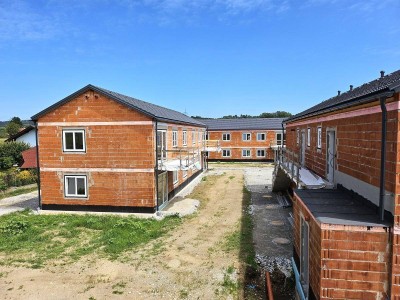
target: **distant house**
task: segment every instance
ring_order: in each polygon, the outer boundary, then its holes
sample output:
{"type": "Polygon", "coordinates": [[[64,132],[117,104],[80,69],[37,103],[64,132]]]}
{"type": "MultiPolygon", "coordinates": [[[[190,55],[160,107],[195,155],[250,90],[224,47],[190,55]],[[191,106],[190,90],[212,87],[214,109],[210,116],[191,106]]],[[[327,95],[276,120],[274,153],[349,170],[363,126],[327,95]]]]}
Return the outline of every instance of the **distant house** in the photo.
{"type": "Polygon", "coordinates": [[[35,147],[36,145],[36,130],[34,126],[30,125],[25,128],[24,128],[14,135],[5,140],[6,142],[13,141],[24,142],[28,144],[32,147],[35,147]]]}
{"type": "Polygon", "coordinates": [[[201,172],[204,164],[204,152],[211,150],[206,148],[203,137],[207,128],[204,124],[181,113],[92,85],[88,85],[42,111],[32,117],[36,124],[38,131],[41,209],[48,209],[102,211],[119,211],[153,213],[163,208],[171,197],[201,172]]]}
{"type": "Polygon", "coordinates": [[[355,88],[351,85],[349,90],[324,101],[286,120],[287,149],[279,159],[276,181],[284,174],[289,177],[293,188],[294,246],[293,264],[297,282],[296,286],[299,299],[400,299],[400,112],[400,70],[385,76],[383,72],[379,78],[355,88]]]}
{"type": "Polygon", "coordinates": [[[22,169],[33,169],[37,168],[37,146],[35,146],[22,152],[23,162],[21,166],[19,167],[22,169]]]}
{"type": "Polygon", "coordinates": [[[201,119],[200,121],[207,125],[207,139],[210,141],[219,141],[220,151],[216,151],[209,153],[208,158],[211,161],[274,161],[277,149],[284,144],[284,137],[282,124],[283,118],[239,118],[235,119],[201,119]]]}

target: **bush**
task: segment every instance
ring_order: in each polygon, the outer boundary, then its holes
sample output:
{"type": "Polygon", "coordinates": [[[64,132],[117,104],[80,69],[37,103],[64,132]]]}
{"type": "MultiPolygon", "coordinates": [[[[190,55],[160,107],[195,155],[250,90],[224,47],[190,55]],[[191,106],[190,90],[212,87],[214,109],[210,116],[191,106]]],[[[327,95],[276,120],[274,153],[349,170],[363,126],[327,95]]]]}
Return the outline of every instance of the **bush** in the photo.
{"type": "Polygon", "coordinates": [[[0,157],[0,169],[5,169],[3,170],[10,169],[13,165],[13,158],[9,156],[5,156],[7,157],[0,157]]]}
{"type": "Polygon", "coordinates": [[[5,191],[8,187],[4,179],[2,179],[4,178],[0,176],[0,191],[5,191]]]}
{"type": "Polygon", "coordinates": [[[11,235],[18,235],[23,233],[29,228],[29,224],[26,220],[18,219],[14,219],[16,220],[11,219],[2,226],[0,228],[0,232],[11,235]]]}
{"type": "Polygon", "coordinates": [[[16,181],[18,184],[19,185],[25,185],[33,183],[37,182],[36,181],[36,179],[31,172],[27,170],[24,170],[16,174],[16,181]]]}
{"type": "MultiPolygon", "coordinates": [[[[6,142],[8,143],[4,143],[0,144],[0,161],[1,161],[6,165],[9,165],[9,159],[10,157],[12,161],[11,166],[14,164],[20,164],[22,161],[22,152],[30,148],[29,144],[22,142],[6,142]],[[6,164],[4,162],[5,159],[6,163],[6,164]]],[[[1,170],[2,169],[7,169],[11,167],[5,168],[0,165],[1,170]]]]}

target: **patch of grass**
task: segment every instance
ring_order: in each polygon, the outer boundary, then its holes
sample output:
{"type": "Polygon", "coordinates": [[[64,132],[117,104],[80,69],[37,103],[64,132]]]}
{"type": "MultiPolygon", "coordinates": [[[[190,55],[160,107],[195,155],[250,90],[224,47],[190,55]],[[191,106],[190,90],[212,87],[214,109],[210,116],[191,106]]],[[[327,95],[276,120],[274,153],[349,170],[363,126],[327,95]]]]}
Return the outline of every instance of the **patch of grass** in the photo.
{"type": "Polygon", "coordinates": [[[27,211],[1,216],[0,221],[0,253],[7,255],[1,263],[6,265],[15,264],[24,264],[34,268],[41,268],[48,260],[59,259],[67,263],[93,253],[104,256],[110,259],[117,259],[125,252],[138,246],[149,242],[167,233],[182,221],[176,216],[167,217],[160,221],[152,219],[140,219],[133,217],[125,217],[106,215],[99,216],[89,215],[35,215],[27,211]]]}
{"type": "Polygon", "coordinates": [[[124,291],[123,290],[126,286],[127,283],[123,281],[117,283],[112,286],[113,291],[111,292],[114,294],[119,294],[119,295],[123,294],[124,291]]]}
{"type": "Polygon", "coordinates": [[[180,290],[180,299],[187,299],[189,295],[189,292],[187,290],[183,289],[184,290],[180,290]]]}
{"type": "Polygon", "coordinates": [[[253,241],[253,232],[254,224],[252,216],[249,212],[249,207],[251,203],[251,193],[244,185],[243,190],[243,211],[240,236],[240,241],[241,247],[240,256],[241,260],[252,267],[256,268],[257,264],[255,260],[255,251],[253,241]]]}
{"type": "Polygon", "coordinates": [[[33,187],[25,188],[18,188],[12,191],[10,191],[2,193],[0,191],[0,200],[6,198],[23,194],[29,193],[35,191],[37,191],[37,186],[33,187]]]}
{"type": "Polygon", "coordinates": [[[236,177],[232,175],[228,177],[230,178],[229,179],[231,180],[235,178],[236,177]]]}

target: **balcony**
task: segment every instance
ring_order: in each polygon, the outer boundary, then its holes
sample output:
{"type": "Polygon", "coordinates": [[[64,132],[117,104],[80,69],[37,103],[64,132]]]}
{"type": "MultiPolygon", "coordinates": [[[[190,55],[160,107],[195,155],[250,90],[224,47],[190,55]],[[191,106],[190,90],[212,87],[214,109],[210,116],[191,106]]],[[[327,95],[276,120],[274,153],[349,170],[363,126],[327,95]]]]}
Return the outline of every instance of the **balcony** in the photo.
{"type": "Polygon", "coordinates": [[[196,169],[200,170],[202,168],[201,159],[201,152],[200,148],[192,148],[185,147],[181,148],[177,148],[170,150],[160,149],[158,152],[158,170],[169,171],[185,170],[192,169],[196,169]]]}
{"type": "Polygon", "coordinates": [[[281,189],[276,187],[281,185],[280,184],[279,180],[285,181],[284,180],[285,175],[290,180],[295,183],[297,188],[310,189],[333,188],[333,185],[324,179],[305,167],[300,164],[299,155],[285,148],[280,147],[277,151],[278,154],[275,161],[276,167],[274,173],[274,186],[276,191],[281,189]]]}
{"type": "Polygon", "coordinates": [[[218,140],[206,140],[202,143],[204,143],[204,151],[213,152],[220,152],[221,150],[220,141],[218,140]]]}

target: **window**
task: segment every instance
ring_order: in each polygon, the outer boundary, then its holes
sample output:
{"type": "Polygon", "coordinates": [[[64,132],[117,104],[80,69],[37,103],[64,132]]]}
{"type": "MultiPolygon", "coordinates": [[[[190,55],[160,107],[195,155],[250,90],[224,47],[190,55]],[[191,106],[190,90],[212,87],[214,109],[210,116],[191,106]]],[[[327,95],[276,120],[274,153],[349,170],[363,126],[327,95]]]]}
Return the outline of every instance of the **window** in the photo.
{"type": "Polygon", "coordinates": [[[249,149],[243,149],[242,152],[242,157],[251,157],[251,150],[249,149]]]}
{"type": "Polygon", "coordinates": [[[296,140],[297,144],[299,144],[300,136],[300,131],[301,130],[297,129],[297,133],[296,140]]]}
{"type": "Polygon", "coordinates": [[[202,141],[202,135],[201,131],[198,131],[198,139],[199,145],[202,141]]]}
{"type": "Polygon", "coordinates": [[[222,152],[222,157],[230,157],[231,155],[231,150],[229,149],[223,149],[222,152]]]}
{"type": "Polygon", "coordinates": [[[183,131],[182,134],[182,142],[184,146],[187,145],[187,131],[183,131]]]}
{"type": "Polygon", "coordinates": [[[87,177],[84,175],[67,175],[69,176],[64,176],[64,186],[65,196],[68,197],[75,197],[86,198],[87,196],[87,177]]]}
{"type": "Polygon", "coordinates": [[[265,149],[257,149],[257,157],[265,157],[265,149]]]}
{"type": "Polygon", "coordinates": [[[172,134],[172,145],[173,147],[177,147],[177,133],[178,135],[177,131],[173,131],[172,134]]]}
{"type": "Polygon", "coordinates": [[[307,128],[307,146],[310,146],[311,142],[311,128],[307,128]]]}
{"type": "Polygon", "coordinates": [[[245,141],[250,141],[251,139],[251,134],[249,133],[243,133],[242,136],[242,140],[245,141]]]}
{"type": "Polygon", "coordinates": [[[209,140],[209,136],[208,133],[204,133],[204,140],[208,141],[209,140]]]}
{"type": "Polygon", "coordinates": [[[222,140],[225,141],[230,141],[231,140],[231,136],[230,133],[223,133],[222,136],[222,140]]]}
{"type": "Polygon", "coordinates": [[[176,184],[178,181],[178,171],[173,171],[173,184],[176,184]]]}
{"type": "Polygon", "coordinates": [[[282,133],[277,133],[276,136],[276,144],[278,145],[282,145],[282,133]]]}
{"type": "Polygon", "coordinates": [[[317,130],[317,148],[320,149],[321,149],[322,145],[322,127],[318,127],[317,130]]]}
{"type": "Polygon", "coordinates": [[[196,143],[195,132],[193,129],[192,134],[192,143],[195,144],[196,143]]]}
{"type": "Polygon", "coordinates": [[[301,215],[300,234],[300,281],[303,288],[304,293],[306,297],[308,296],[309,288],[309,225],[301,215]]]}
{"type": "Polygon", "coordinates": [[[85,144],[85,130],[83,129],[64,129],[63,132],[63,151],[66,152],[85,152],[86,149],[85,144]]]}
{"type": "Polygon", "coordinates": [[[266,139],[266,134],[264,133],[257,133],[257,141],[265,141],[266,139]]]}

